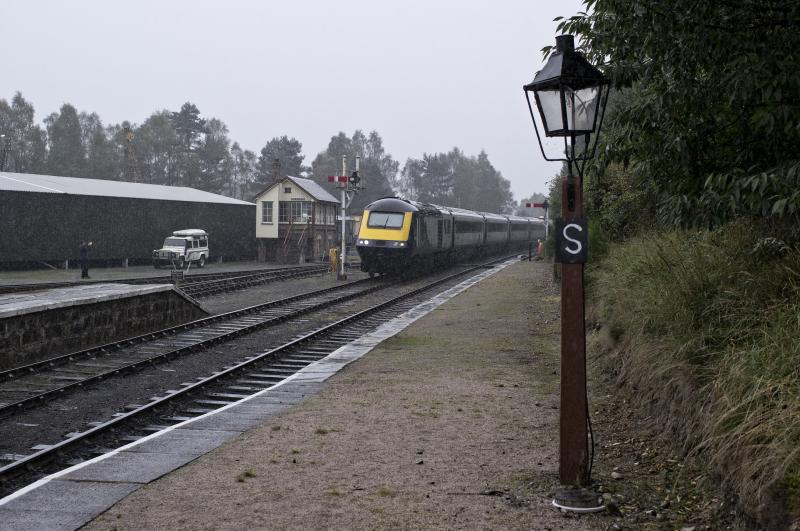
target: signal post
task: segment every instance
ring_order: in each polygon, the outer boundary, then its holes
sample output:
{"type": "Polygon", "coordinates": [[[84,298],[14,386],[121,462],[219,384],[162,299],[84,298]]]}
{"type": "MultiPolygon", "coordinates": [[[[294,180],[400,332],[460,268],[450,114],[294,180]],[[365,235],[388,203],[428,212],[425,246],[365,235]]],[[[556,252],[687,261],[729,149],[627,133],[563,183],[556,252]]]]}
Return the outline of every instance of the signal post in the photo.
{"type": "Polygon", "coordinates": [[[328,181],[333,182],[340,188],[341,194],[341,245],[339,263],[337,269],[337,280],[347,280],[345,265],[347,245],[346,226],[346,218],[347,210],[356,193],[357,193],[365,188],[359,174],[360,160],[360,156],[356,156],[354,172],[349,177],[347,174],[347,158],[344,154],[342,157],[342,171],[341,175],[335,176],[328,176],[328,181]]]}

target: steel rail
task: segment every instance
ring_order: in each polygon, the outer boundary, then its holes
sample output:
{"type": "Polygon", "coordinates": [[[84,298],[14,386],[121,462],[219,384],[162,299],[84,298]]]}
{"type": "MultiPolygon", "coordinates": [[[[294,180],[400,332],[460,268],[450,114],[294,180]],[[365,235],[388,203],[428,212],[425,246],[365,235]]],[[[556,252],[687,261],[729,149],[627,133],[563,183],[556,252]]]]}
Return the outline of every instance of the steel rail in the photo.
{"type": "MultiPolygon", "coordinates": [[[[172,276],[155,276],[153,277],[140,277],[116,279],[81,281],[48,282],[38,283],[16,284],[0,284],[0,294],[6,294],[20,292],[50,289],[65,287],[108,283],[141,284],[173,284],[172,276]]],[[[285,267],[269,269],[260,269],[204,273],[190,273],[184,276],[184,280],[187,284],[235,276],[256,275],[310,269],[327,269],[328,266],[311,265],[285,267]]]]}
{"type": "Polygon", "coordinates": [[[73,436],[0,468],[0,484],[38,465],[46,463],[92,437],[113,429],[125,422],[129,422],[180,398],[188,397],[193,393],[221,379],[251,368],[258,363],[277,356],[305,343],[322,337],[358,320],[363,319],[433,288],[484,267],[476,266],[448,276],[406,293],[341,319],[235,365],[217,372],[183,388],[95,426],[83,432],[74,434],[73,436]]]}
{"type": "Polygon", "coordinates": [[[187,282],[180,286],[180,290],[191,297],[201,297],[221,292],[232,291],[252,286],[289,279],[316,275],[328,271],[328,266],[316,266],[318,267],[299,268],[227,277],[209,280],[187,282]]]}
{"type": "MultiPolygon", "coordinates": [[[[390,287],[393,283],[380,283],[372,287],[313,305],[294,310],[283,315],[266,318],[262,322],[252,324],[209,338],[111,369],[10,403],[0,407],[0,418],[5,418],[20,410],[64,393],[107,378],[191,353],[217,343],[223,342],[290,319],[390,287]]],[[[234,317],[270,308],[283,306],[306,298],[323,295],[336,290],[350,289],[362,283],[371,283],[367,278],[356,282],[294,296],[249,308],[215,316],[176,327],[186,330],[192,330],[234,317]]],[[[59,357],[60,365],[68,364],[80,355],[81,358],[91,358],[110,345],[103,346],[59,357]]],[[[173,328],[135,337],[109,344],[117,349],[123,348],[142,338],[155,339],[149,336],[174,334],[173,328]]],[[[45,361],[18,369],[23,370],[35,365],[49,369],[54,368],[45,361]]]]}

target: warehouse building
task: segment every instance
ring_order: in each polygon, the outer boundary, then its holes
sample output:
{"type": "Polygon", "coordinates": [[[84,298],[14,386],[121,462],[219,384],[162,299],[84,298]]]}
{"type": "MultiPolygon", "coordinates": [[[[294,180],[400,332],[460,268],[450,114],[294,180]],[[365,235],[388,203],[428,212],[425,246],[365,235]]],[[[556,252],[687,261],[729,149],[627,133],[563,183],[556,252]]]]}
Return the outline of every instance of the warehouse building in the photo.
{"type": "Polygon", "coordinates": [[[12,268],[46,264],[63,267],[65,261],[77,261],[81,240],[94,241],[90,257],[92,263],[110,265],[150,263],[153,250],[161,247],[165,237],[177,230],[192,228],[205,230],[209,233],[210,261],[255,259],[256,254],[254,218],[256,210],[255,204],[191,188],[105,180],[0,172],[0,268],[12,268]]]}

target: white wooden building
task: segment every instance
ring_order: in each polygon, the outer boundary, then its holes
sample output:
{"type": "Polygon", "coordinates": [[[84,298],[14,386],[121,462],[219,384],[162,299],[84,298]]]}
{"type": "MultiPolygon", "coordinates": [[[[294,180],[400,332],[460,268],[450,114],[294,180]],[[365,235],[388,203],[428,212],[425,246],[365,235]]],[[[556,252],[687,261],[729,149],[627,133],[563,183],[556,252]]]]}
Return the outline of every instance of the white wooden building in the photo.
{"type": "Polygon", "coordinates": [[[306,261],[319,261],[326,257],[329,249],[337,245],[338,237],[335,222],[340,202],[313,180],[288,176],[278,180],[256,195],[256,236],[258,244],[258,260],[263,261],[274,261],[284,263],[294,263],[306,261]]]}

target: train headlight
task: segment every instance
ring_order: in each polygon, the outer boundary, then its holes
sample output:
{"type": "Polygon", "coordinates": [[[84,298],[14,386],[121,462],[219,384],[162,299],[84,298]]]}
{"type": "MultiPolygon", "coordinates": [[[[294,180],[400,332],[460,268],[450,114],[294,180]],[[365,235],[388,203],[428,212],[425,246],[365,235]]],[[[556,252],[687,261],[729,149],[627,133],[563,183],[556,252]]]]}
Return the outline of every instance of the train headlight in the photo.
{"type": "Polygon", "coordinates": [[[396,247],[405,247],[407,243],[403,242],[396,241],[392,244],[396,247]]]}
{"type": "Polygon", "coordinates": [[[365,239],[366,240],[360,240],[357,242],[361,245],[369,245],[370,241],[365,239]]]}

